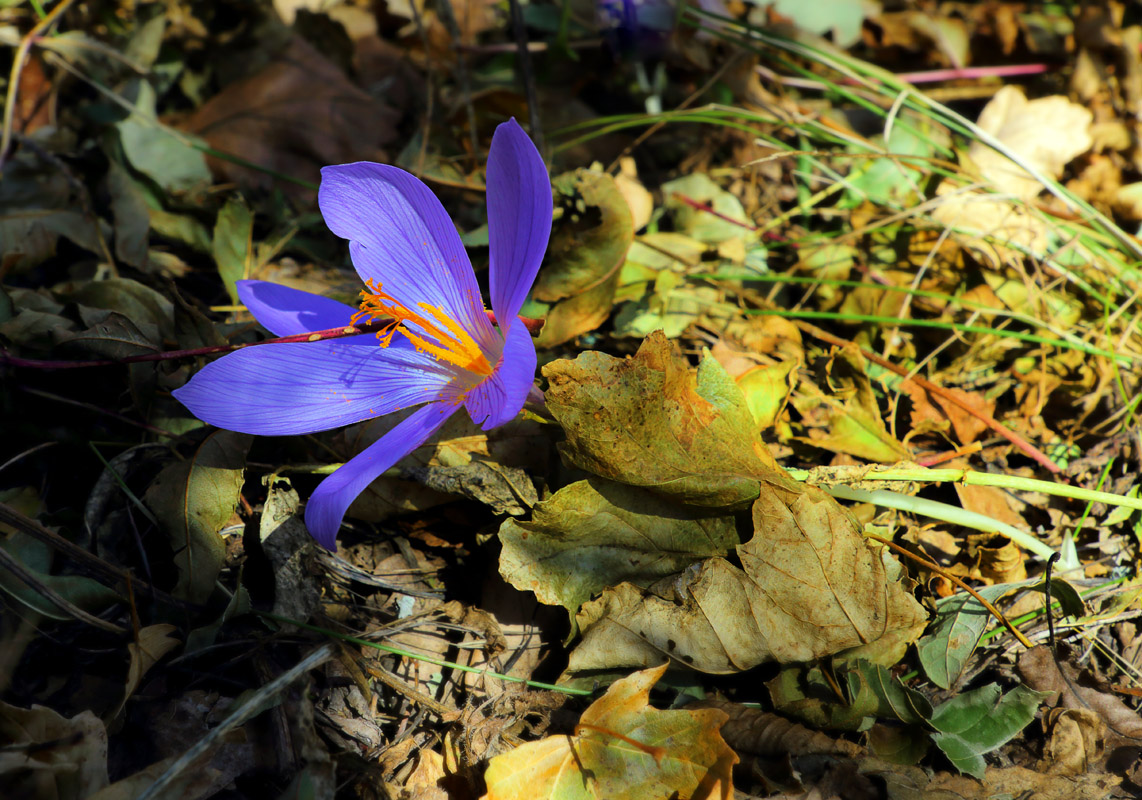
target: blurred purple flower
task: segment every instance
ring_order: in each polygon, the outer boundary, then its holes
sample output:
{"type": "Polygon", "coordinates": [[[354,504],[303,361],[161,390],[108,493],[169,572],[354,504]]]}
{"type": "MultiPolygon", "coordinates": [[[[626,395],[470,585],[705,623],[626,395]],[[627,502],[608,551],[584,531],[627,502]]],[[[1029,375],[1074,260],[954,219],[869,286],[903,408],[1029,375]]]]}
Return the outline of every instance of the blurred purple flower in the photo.
{"type": "Polygon", "coordinates": [[[367,162],[325,167],[318,200],[325,222],[335,234],[349,240],[353,265],[366,284],[359,310],[318,295],[262,281],[239,281],[238,294],[259,323],[279,337],[348,325],[361,319],[392,318],[377,338],[362,336],[295,344],[270,344],[237,351],[206,366],[174,395],[197,417],[220,428],[261,435],[303,434],[340,427],[415,406],[419,408],[327,478],[316,488],[306,507],[305,522],[316,540],[331,551],[347,507],[371,482],[430,437],[463,404],[473,421],[487,430],[515,418],[533,385],[537,357],[530,335],[518,316],[545,253],[552,220],[552,193],[545,165],[527,135],[514,119],[496,128],[487,165],[491,303],[499,329],[489,322],[470,261],[453,224],[436,197],[420,180],[396,167],[367,162]]]}

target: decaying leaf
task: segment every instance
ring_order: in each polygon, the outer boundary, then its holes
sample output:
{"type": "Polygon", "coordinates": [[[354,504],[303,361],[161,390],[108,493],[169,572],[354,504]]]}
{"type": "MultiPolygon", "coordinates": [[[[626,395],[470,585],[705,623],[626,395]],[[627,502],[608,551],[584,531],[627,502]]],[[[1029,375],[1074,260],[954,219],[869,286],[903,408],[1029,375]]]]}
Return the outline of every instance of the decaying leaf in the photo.
{"type": "Polygon", "coordinates": [[[553,182],[556,203],[563,207],[563,215],[554,225],[546,259],[531,292],[532,301],[540,303],[547,322],[537,341],[538,346],[549,347],[561,343],[598,326],[609,316],[620,269],[634,235],[631,210],[612,177],[603,172],[581,169],[556,177],[553,182]]]}
{"type": "Polygon", "coordinates": [[[202,602],[210,595],[223,562],[225,548],[219,533],[233,514],[244,479],[245,458],[252,436],[227,431],[218,431],[209,435],[189,460],[172,464],[162,470],[148,489],[142,500],[154,513],[170,540],[180,578],[171,593],[195,602],[202,602]]]}
{"type": "MultiPolygon", "coordinates": [[[[951,181],[945,181],[936,190],[942,201],[931,214],[937,221],[956,228],[968,236],[975,234],[983,238],[970,238],[966,243],[994,265],[1011,257],[1011,246],[1044,255],[1053,241],[1049,222],[1026,206],[1044,187],[1022,167],[982,142],[973,142],[969,154],[985,181],[1002,193],[1016,197],[1016,202],[976,190],[957,189],[951,181]]],[[[1091,147],[1092,141],[1090,134],[1091,112],[1059,95],[1028,101],[1019,87],[1007,86],[999,90],[981,114],[978,125],[1004,144],[1026,163],[1050,178],[1057,179],[1068,162],[1091,147]]]]}
{"type": "Polygon", "coordinates": [[[728,554],[739,541],[733,516],[722,512],[669,504],[652,492],[596,478],[571,484],[535,507],[530,522],[506,521],[499,533],[503,548],[499,570],[506,580],[518,589],[534,592],[542,603],[565,606],[573,618],[582,603],[609,586],[626,580],[645,587],[666,576],[677,573],[703,558],[728,554]]]}
{"type": "Polygon", "coordinates": [[[117,716],[138,688],[146,673],[166,655],[181,644],[181,639],[171,635],[179,629],[170,623],[159,623],[139,630],[135,641],[128,644],[127,648],[130,658],[127,678],[123,697],[118,707],[111,717],[117,716]]]}
{"type": "Polygon", "coordinates": [[[721,730],[722,738],[736,751],[769,757],[785,755],[793,756],[810,755],[832,755],[846,757],[857,757],[865,751],[860,745],[845,739],[836,738],[793,722],[779,715],[715,698],[707,698],[687,708],[716,708],[726,713],[729,718],[721,730]]]}
{"type": "MultiPolygon", "coordinates": [[[[592,352],[548,365],[548,406],[567,434],[563,455],[578,467],[619,482],[642,487],[680,503],[733,509],[752,499],[752,538],[736,548],[737,567],[724,557],[712,556],[647,586],[645,569],[635,568],[624,579],[612,568],[604,577],[610,584],[597,599],[583,605],[575,618],[584,638],[569,660],[569,674],[647,666],[670,659],[707,672],[724,673],[745,670],[766,661],[803,661],[862,646],[874,648],[865,656],[891,662],[918,633],[926,617],[901,580],[902,568],[886,551],[869,547],[850,515],[822,491],[790,481],[774,466],[738,387],[713,358],[703,359],[696,376],[676,362],[670,344],[659,332],[648,338],[634,357],[622,360],[592,352]]],[[[574,578],[575,589],[551,592],[551,600],[578,602],[601,583],[574,578]]],[[[566,553],[564,565],[547,557],[545,580],[567,586],[571,578],[562,574],[575,559],[566,553]]],[[[626,516],[626,524],[643,535],[664,523],[652,512],[626,516]]]]}
{"type": "MultiPolygon", "coordinates": [[[[348,80],[344,73],[300,37],[293,37],[282,51],[258,73],[231,84],[214,96],[185,121],[183,128],[205,139],[214,148],[265,169],[259,170],[211,157],[207,164],[219,179],[264,188],[272,186],[273,172],[316,183],[320,166],[380,157],[380,148],[390,143],[394,136],[395,112],[348,80]]],[[[282,189],[308,198],[312,192],[308,188],[281,183],[282,189]]]]}
{"type": "Polygon", "coordinates": [[[666,671],[665,666],[641,671],[614,683],[603,697],[592,704],[583,714],[573,736],[555,736],[521,746],[492,760],[484,777],[489,789],[483,800],[531,800],[538,797],[583,798],[605,797],[609,800],[651,800],[684,797],[702,800],[733,797],[731,766],[739,760],[718,734],[727,714],[714,709],[660,711],[649,706],[649,690],[666,671]]]}
{"type": "Polygon", "coordinates": [[[1099,687],[1084,670],[1080,669],[1064,657],[1056,659],[1048,646],[1040,645],[1021,654],[1018,661],[1018,670],[1021,677],[1033,688],[1050,694],[1046,702],[1052,706],[1068,708],[1093,710],[1103,719],[1109,732],[1108,736],[1113,742],[1129,741],[1133,743],[1142,738],[1142,717],[1111,692],[1099,687]]]}
{"type": "Polygon", "coordinates": [[[659,332],[647,337],[634,358],[621,359],[588,350],[573,361],[556,361],[543,368],[549,383],[547,405],[568,435],[561,452],[578,467],[612,480],[644,487],[685,502],[713,506],[727,506],[755,499],[760,476],[776,476],[775,463],[762,442],[741,392],[717,362],[710,358],[703,359],[696,377],[677,362],[671,343],[659,332]]]}
{"type": "Polygon", "coordinates": [[[46,707],[36,705],[27,710],[0,702],[0,740],[6,744],[0,754],[0,787],[5,797],[16,798],[54,797],[60,800],[84,800],[108,785],[107,765],[108,745],[106,728],[96,715],[89,711],[84,711],[69,719],[46,707]]]}

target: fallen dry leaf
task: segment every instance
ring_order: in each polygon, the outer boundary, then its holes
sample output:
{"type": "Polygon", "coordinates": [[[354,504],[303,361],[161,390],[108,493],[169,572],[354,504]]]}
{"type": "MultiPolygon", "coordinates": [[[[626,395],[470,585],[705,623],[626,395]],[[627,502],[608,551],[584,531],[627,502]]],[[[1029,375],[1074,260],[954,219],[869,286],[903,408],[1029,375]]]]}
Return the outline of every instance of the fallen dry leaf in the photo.
{"type": "Polygon", "coordinates": [[[1089,674],[1061,656],[1057,660],[1049,648],[1043,644],[1021,654],[1017,663],[1019,673],[1028,686],[1038,691],[1054,692],[1055,696],[1047,699],[1046,704],[1067,708],[1092,710],[1097,713],[1105,723],[1109,731],[1109,739],[1136,744],[1142,739],[1142,717],[1113,694],[1098,687],[1089,674]]]}
{"type": "MultiPolygon", "coordinates": [[[[1031,165],[1052,178],[1059,178],[1066,164],[1092,147],[1090,127],[1093,118],[1090,110],[1059,95],[1028,100],[1019,87],[1006,85],[998,91],[979,116],[977,125],[1000,141],[1031,165]]],[[[1044,188],[1027,171],[982,142],[975,141],[971,146],[969,155],[984,177],[1000,191],[1028,201],[1033,198],[1044,188]]]]}
{"type": "MultiPolygon", "coordinates": [[[[753,538],[735,548],[740,567],[721,557],[709,557],[647,586],[634,585],[647,576],[633,572],[620,582],[621,573],[611,568],[600,598],[584,604],[575,619],[585,636],[570,658],[568,672],[651,666],[668,658],[711,673],[739,672],[770,660],[782,662],[809,660],[853,648],[868,647],[865,657],[890,664],[925,625],[926,615],[910,594],[899,563],[882,549],[870,547],[853,518],[836,501],[815,487],[796,484],[774,466],[738,386],[712,357],[704,358],[695,374],[676,360],[672,346],[659,331],[647,338],[635,356],[624,360],[593,352],[546,366],[548,407],[567,433],[563,453],[574,465],[618,482],[640,486],[679,504],[735,508],[752,499],[753,538]]],[[[646,540],[642,548],[652,552],[672,539],[646,533],[664,525],[655,515],[678,516],[666,503],[657,509],[635,508],[627,503],[622,525],[646,540]]],[[[589,588],[565,566],[562,580],[548,573],[544,580],[560,583],[559,602],[572,606],[589,588]]],[[[574,548],[562,536],[528,543],[533,552],[574,548]]],[[[558,567],[548,551],[541,560],[553,572],[558,567]]],[[[551,536],[532,526],[530,537],[551,536]]],[[[578,564],[570,550],[563,560],[578,564]]],[[[677,517],[666,528],[679,527],[677,517]]]]}
{"type": "MultiPolygon", "coordinates": [[[[980,115],[978,125],[1005,145],[1030,166],[1056,180],[1067,163],[1091,147],[1091,111],[1059,95],[1029,101],[1017,87],[1007,86],[999,91],[980,115]]],[[[966,243],[994,265],[1013,257],[1009,245],[1044,254],[1052,241],[1047,221],[1023,205],[977,190],[962,190],[949,180],[942,182],[935,193],[944,199],[933,211],[932,216],[939,222],[961,229],[962,234],[978,233],[983,239],[970,239],[966,243]]],[[[978,140],[972,144],[968,154],[984,180],[1000,192],[1024,201],[1033,200],[1044,188],[1027,170],[978,140]]]]}
{"type": "Polygon", "coordinates": [[[182,128],[202,137],[214,148],[260,166],[264,171],[209,156],[208,164],[218,179],[267,189],[275,185],[299,198],[310,199],[313,190],[284,182],[276,183],[270,172],[317,183],[321,166],[360,160],[386,160],[382,148],[394,140],[398,113],[353,84],[340,70],[303,39],[295,36],[280,53],[256,74],[228,85],[183,122],[182,128]]]}
{"type": "Polygon", "coordinates": [[[582,714],[573,736],[554,736],[519,747],[492,760],[485,775],[488,791],[483,800],[534,800],[538,798],[607,798],[611,800],[652,800],[682,797],[698,800],[733,797],[731,768],[739,759],[717,732],[728,716],[717,709],[658,710],[649,706],[649,690],[667,670],[665,666],[644,670],[616,682],[582,714]]]}

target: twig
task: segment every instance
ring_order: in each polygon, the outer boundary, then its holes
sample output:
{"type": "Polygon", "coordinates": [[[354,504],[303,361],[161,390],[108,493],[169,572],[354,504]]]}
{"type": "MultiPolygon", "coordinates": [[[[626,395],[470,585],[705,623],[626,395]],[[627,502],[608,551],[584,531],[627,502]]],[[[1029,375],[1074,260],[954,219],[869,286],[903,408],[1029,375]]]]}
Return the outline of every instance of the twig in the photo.
{"type": "Polygon", "coordinates": [[[150,800],[170,796],[167,792],[171,784],[200,758],[222,741],[225,736],[265,709],[268,701],[274,698],[307,672],[333,656],[333,644],[326,644],[319,647],[288,670],[256,691],[205,736],[187,750],[135,800],[150,800]]]}
{"type": "Polygon", "coordinates": [[[527,35],[519,0],[510,0],[509,3],[517,49],[517,57],[526,100],[528,105],[530,135],[538,151],[542,154],[544,150],[544,143],[538,108],[538,102],[528,46],[527,35]]]}
{"type": "Polygon", "coordinates": [[[937,564],[913,553],[888,539],[869,533],[864,533],[866,537],[881,543],[905,557],[944,577],[964,590],[984,606],[986,610],[1008,629],[1017,640],[1027,648],[1031,649],[1035,646],[992,604],[957,576],[944,569],[937,564]]]}
{"type": "Polygon", "coordinates": [[[36,24],[20,42],[14,55],[8,83],[3,120],[3,128],[0,134],[0,175],[6,162],[12,136],[18,88],[23,67],[33,43],[70,7],[74,0],[64,0],[36,24]]]}
{"type": "MultiPolygon", "coordinates": [[[[457,62],[457,78],[460,89],[464,96],[467,113],[471,154],[472,158],[476,158],[479,151],[479,142],[476,117],[467,65],[467,59],[465,53],[457,48],[456,54],[457,62]]],[[[462,35],[455,17],[453,8],[450,0],[437,0],[438,13],[456,46],[462,43],[462,35]]]]}
{"type": "Polygon", "coordinates": [[[156,588],[151,584],[134,577],[129,571],[114,566],[57,533],[47,528],[4,503],[0,503],[0,524],[8,525],[45,543],[64,556],[113,581],[121,583],[126,587],[129,595],[131,587],[139,587],[156,599],[168,605],[184,608],[196,608],[196,605],[179,600],[156,588]]]}
{"type": "MultiPolygon", "coordinates": [[[[987,427],[1006,439],[1050,472],[1060,476],[1061,480],[1066,480],[1062,469],[1032,444],[987,414],[973,407],[959,397],[940,386],[918,375],[912,375],[905,369],[871,351],[852,342],[836,336],[804,320],[792,319],[791,321],[800,329],[829,344],[839,347],[853,346],[858,348],[862,355],[870,361],[896,374],[905,381],[913,383],[928,392],[937,396],[983,422],[987,427]]],[[[764,307],[769,304],[763,300],[759,303],[764,307]]]]}
{"type": "Polygon", "coordinates": [[[94,616],[76,606],[61,595],[43,583],[5,550],[0,549],[0,566],[9,571],[38,594],[48,600],[62,611],[79,621],[119,636],[127,634],[127,629],[94,616]]]}

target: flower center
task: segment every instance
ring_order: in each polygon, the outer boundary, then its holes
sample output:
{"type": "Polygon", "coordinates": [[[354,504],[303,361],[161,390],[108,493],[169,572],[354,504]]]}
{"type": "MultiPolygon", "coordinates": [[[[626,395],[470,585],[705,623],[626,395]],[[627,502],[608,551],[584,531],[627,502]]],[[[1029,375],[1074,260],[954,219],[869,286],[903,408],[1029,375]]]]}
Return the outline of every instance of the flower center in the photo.
{"type": "Polygon", "coordinates": [[[367,289],[361,290],[360,311],[353,316],[352,321],[354,325],[361,319],[389,319],[388,324],[376,334],[382,348],[389,346],[395,332],[399,331],[419,349],[429,353],[441,360],[471,372],[486,376],[492,374],[492,367],[474,339],[459,323],[452,319],[441,309],[425,303],[416,304],[419,312],[405,306],[383,291],[382,286],[374,284],[373,279],[367,279],[367,289]],[[413,323],[428,336],[412,332],[406,323],[413,323]]]}

